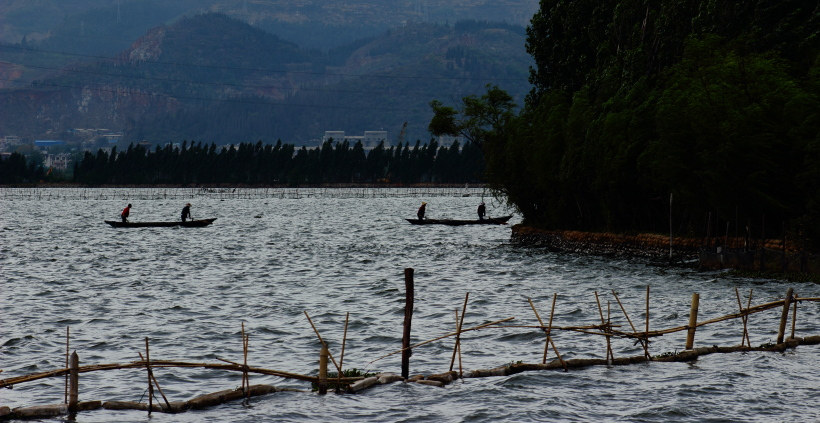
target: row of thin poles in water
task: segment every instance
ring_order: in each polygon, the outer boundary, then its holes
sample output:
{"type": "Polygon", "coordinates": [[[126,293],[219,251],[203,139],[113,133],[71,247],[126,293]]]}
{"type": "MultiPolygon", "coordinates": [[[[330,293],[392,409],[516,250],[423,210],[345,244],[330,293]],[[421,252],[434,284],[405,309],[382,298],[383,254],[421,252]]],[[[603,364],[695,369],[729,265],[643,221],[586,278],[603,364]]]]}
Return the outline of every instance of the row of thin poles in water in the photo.
{"type": "Polygon", "coordinates": [[[221,199],[264,199],[271,198],[290,199],[313,198],[389,198],[422,197],[451,197],[482,196],[487,191],[480,187],[402,187],[388,188],[366,187],[328,187],[306,188],[246,188],[242,187],[228,188],[128,188],[85,188],[67,187],[65,188],[0,188],[0,201],[17,200],[141,200],[186,199],[201,197],[221,199]]]}

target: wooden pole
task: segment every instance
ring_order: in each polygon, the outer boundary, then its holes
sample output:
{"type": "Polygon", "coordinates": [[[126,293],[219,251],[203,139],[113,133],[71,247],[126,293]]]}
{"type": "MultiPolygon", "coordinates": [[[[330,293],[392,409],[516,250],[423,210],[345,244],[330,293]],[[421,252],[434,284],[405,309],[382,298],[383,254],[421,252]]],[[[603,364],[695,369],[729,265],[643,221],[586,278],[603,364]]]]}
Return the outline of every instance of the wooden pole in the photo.
{"type": "MultiPolygon", "coordinates": [[[[461,352],[460,343],[456,343],[456,348],[458,352],[459,370],[459,376],[463,378],[462,356],[461,352]]],[[[455,313],[456,331],[460,335],[460,321],[458,309],[454,310],[455,313]]],[[[452,364],[450,370],[452,372],[452,364]]]]}
{"type": "MultiPolygon", "coordinates": [[[[316,335],[322,345],[327,346],[326,342],[323,339],[312,321],[306,310],[304,313],[316,335]]],[[[331,361],[334,365],[339,373],[341,373],[341,369],[330,352],[328,350],[328,355],[331,361]]]]}
{"type": "Polygon", "coordinates": [[[249,394],[249,379],[247,369],[248,340],[248,336],[246,335],[244,325],[244,321],[241,324],[241,329],[243,352],[243,362],[242,387],[243,393],[245,393],[247,398],[249,394]]]}
{"type": "Polygon", "coordinates": [[[406,298],[404,316],[402,346],[402,353],[401,374],[404,379],[409,379],[409,361],[412,351],[410,348],[410,340],[412,316],[414,304],[414,268],[406,268],[404,272],[406,293],[406,298]]]}
{"type": "Polygon", "coordinates": [[[149,341],[148,337],[145,337],[146,356],[145,363],[148,375],[147,380],[148,378],[148,414],[151,415],[152,409],[153,391],[153,387],[151,379],[150,356],[149,345],[149,341]]]}
{"type": "MultiPolygon", "coordinates": [[[[747,308],[746,306],[747,312],[751,307],[751,303],[752,299],[753,289],[750,289],[749,297],[747,303],[747,308]]],[[[746,335],[746,344],[750,347],[751,347],[751,343],[748,332],[747,330],[746,335]]],[[[747,325],[748,323],[749,318],[749,314],[748,314],[744,316],[744,325],[747,325]]]]}
{"type": "Polygon", "coordinates": [[[70,371],[70,383],[68,399],[68,411],[75,414],[77,410],[78,400],[79,359],[75,350],[71,355],[69,367],[70,371]]]}
{"type": "Polygon", "coordinates": [[[452,371],[454,364],[457,352],[460,347],[460,341],[461,329],[466,311],[469,295],[467,291],[463,305],[460,321],[457,321],[456,333],[456,338],[450,364],[449,371],[452,371]]]}
{"type": "MultiPolygon", "coordinates": [[[[797,306],[797,301],[795,300],[793,303],[793,312],[792,321],[791,334],[790,339],[794,339],[795,335],[796,324],[797,306]]],[[[796,299],[797,294],[793,295],[796,299]]]]}
{"type": "Polygon", "coordinates": [[[688,330],[685,349],[690,350],[693,348],[694,339],[697,326],[697,318],[699,303],[699,293],[693,293],[689,319],[688,330]]]}
{"type": "Polygon", "coordinates": [[[320,353],[319,369],[319,373],[318,392],[323,395],[327,393],[327,374],[328,358],[329,352],[327,346],[323,344],[320,353]]]}
{"type": "MultiPolygon", "coordinates": [[[[69,339],[70,341],[69,333],[70,331],[68,325],[66,328],[66,342],[65,363],[65,367],[69,369],[69,362],[70,358],[69,351],[69,339]]],[[[69,378],[69,373],[66,373],[65,377],[64,398],[64,403],[68,404],[68,400],[69,378]]]]}
{"type": "Polygon", "coordinates": [[[608,335],[608,331],[605,320],[602,313],[602,309],[597,291],[594,292],[598,309],[602,327],[602,331],[607,334],[605,337],[606,341],[606,347],[605,356],[608,361],[611,354],[611,347],[610,336],[608,335]]]}
{"type": "MultiPolygon", "coordinates": [[[[632,328],[633,334],[637,336],[637,331],[633,323],[628,315],[617,294],[614,290],[612,290],[613,296],[614,296],[630,326],[632,328]]],[[[648,352],[646,339],[638,338],[638,340],[641,344],[644,350],[645,356],[647,358],[649,358],[649,354],[648,352]]]]}
{"type": "Polygon", "coordinates": [[[646,303],[645,326],[645,332],[644,336],[646,340],[647,344],[647,348],[648,350],[649,336],[649,307],[650,291],[650,287],[651,286],[647,285],[646,292],[646,303]]]}
{"type": "MultiPolygon", "coordinates": [[[[554,344],[551,337],[551,332],[554,315],[556,301],[557,299],[557,293],[554,293],[548,325],[547,331],[546,331],[548,343],[552,343],[554,349],[555,349],[554,344]]],[[[547,353],[548,350],[545,344],[545,352],[541,363],[546,363],[547,353]]],[[[557,351],[555,350],[556,354],[560,361],[564,364],[557,351]]]]}
{"type": "MultiPolygon", "coordinates": [[[[153,382],[153,383],[157,388],[166,404],[167,408],[170,412],[171,406],[167,398],[161,388],[155,376],[154,376],[152,371],[149,372],[150,377],[153,382]]],[[[144,361],[145,360],[142,355],[142,354],[138,352],[140,359],[144,361]]]]}
{"type": "Polygon", "coordinates": [[[555,301],[557,297],[557,293],[555,293],[553,299],[553,303],[550,320],[549,326],[547,329],[543,329],[544,325],[542,320],[535,307],[531,299],[528,298],[528,301],[538,321],[540,326],[544,332],[547,338],[547,342],[551,345],[558,359],[561,363],[565,371],[567,371],[567,366],[560,354],[555,346],[554,341],[552,341],[550,333],[552,326],[552,321],[555,305],[555,301]]]}
{"type": "Polygon", "coordinates": [[[349,317],[349,312],[347,312],[346,315],[344,330],[339,363],[338,379],[336,388],[338,394],[341,384],[343,362],[346,342],[346,338],[348,329],[349,317]]]}
{"type": "Polygon", "coordinates": [[[792,298],[793,294],[793,288],[788,288],[785,298],[778,332],[777,341],[776,343],[779,344],[784,341],[785,330],[788,317],[788,313],[792,298]]]}
{"type": "MultiPolygon", "coordinates": [[[[741,342],[741,346],[744,346],[747,336],[747,316],[745,316],[741,318],[743,325],[743,330],[741,342]]],[[[739,310],[742,314],[744,311],[739,294],[739,291],[736,286],[735,291],[739,309],[739,310]]]]}

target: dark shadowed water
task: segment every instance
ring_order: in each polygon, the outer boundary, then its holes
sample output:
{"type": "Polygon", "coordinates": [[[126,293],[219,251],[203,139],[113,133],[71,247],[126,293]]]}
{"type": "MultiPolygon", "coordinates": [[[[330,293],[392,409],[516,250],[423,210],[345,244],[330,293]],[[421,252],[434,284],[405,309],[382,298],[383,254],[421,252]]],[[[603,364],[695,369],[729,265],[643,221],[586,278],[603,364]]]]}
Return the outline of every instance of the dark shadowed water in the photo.
{"type": "MultiPolygon", "coordinates": [[[[401,347],[404,295],[403,268],[414,267],[416,285],[413,342],[430,339],[454,330],[454,312],[471,293],[464,327],[515,316],[514,324],[537,324],[526,298],[532,298],[546,319],[553,293],[558,294],[554,325],[600,324],[594,291],[611,307],[614,323],[628,326],[611,292],[616,289],[633,322],[643,323],[646,285],[651,287],[650,330],[686,325],[692,292],[700,292],[700,321],[737,312],[736,286],[744,296],[754,289],[753,305],[781,299],[789,285],[802,297],[820,297],[820,286],[812,283],[787,283],[656,266],[642,261],[555,253],[510,245],[509,226],[419,227],[407,224],[421,201],[428,201],[428,217],[473,218],[482,190],[435,191],[435,195],[399,190],[301,191],[299,196],[246,191],[246,197],[173,190],[163,199],[156,190],[88,190],[80,197],[55,190],[0,192],[0,379],[64,367],[66,325],[71,327],[72,343],[84,365],[136,361],[147,336],[151,341],[151,359],[217,363],[217,357],[242,361],[241,323],[250,337],[249,365],[316,375],[319,344],[303,312],[307,310],[338,359],[346,312],[351,316],[343,366],[400,373],[400,355],[371,361],[401,347]],[[205,228],[113,229],[102,221],[115,218],[128,201],[134,204],[131,221],[176,219],[184,203],[191,201],[194,218],[216,217],[215,225],[205,228]]],[[[319,396],[308,392],[286,392],[176,415],[100,410],[78,414],[80,422],[309,421],[439,422],[610,421],[670,422],[813,421],[820,419],[820,346],[805,346],[783,353],[712,354],[690,363],[655,363],[462,380],[443,388],[397,383],[350,395],[319,396]]],[[[465,369],[490,368],[514,362],[541,362],[544,335],[534,329],[489,329],[463,335],[462,360],[465,369]]],[[[241,374],[206,370],[157,369],[155,375],[171,401],[240,386],[241,374]]],[[[80,400],[145,400],[145,371],[122,370],[81,374],[80,400]]],[[[13,407],[63,402],[63,378],[53,378],[0,390],[0,404],[13,407]]],[[[554,343],[565,358],[603,358],[606,344],[601,337],[559,331],[554,343]]],[[[439,373],[448,370],[453,343],[450,339],[414,349],[410,373],[439,373]]],[[[695,346],[739,345],[743,323],[733,320],[698,329],[695,346]]],[[[751,342],[755,346],[776,340],[780,309],[750,316],[751,342]]],[[[803,302],[798,309],[797,336],[820,335],[820,304],[803,302]]],[[[654,355],[684,349],[685,332],[656,338],[649,350],[654,355]]],[[[306,383],[251,374],[251,382],[309,390],[306,383]]],[[[614,356],[641,355],[642,349],[625,340],[613,340],[614,356]]],[[[487,198],[490,216],[507,214],[501,205],[487,198]]]]}

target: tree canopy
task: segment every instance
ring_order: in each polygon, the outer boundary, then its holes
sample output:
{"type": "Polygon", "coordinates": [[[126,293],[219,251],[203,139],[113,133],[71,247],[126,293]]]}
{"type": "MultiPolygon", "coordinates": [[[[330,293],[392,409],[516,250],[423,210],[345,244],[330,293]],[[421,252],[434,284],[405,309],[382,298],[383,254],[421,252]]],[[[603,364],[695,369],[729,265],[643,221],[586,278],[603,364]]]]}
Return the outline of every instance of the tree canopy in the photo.
{"type": "MultiPolygon", "coordinates": [[[[756,237],[782,236],[784,230],[818,247],[820,243],[820,119],[818,5],[797,0],[733,2],[717,0],[641,1],[544,0],[528,27],[526,48],[536,61],[529,74],[532,88],[522,112],[509,116],[490,132],[477,132],[486,157],[489,182],[522,212],[527,224],[544,228],[628,232],[669,232],[670,216],[676,234],[700,236],[719,218],[721,227],[731,222],[732,232],[747,230],[756,237]]],[[[457,109],[433,102],[435,116],[430,129],[468,132],[483,125],[460,117],[471,117],[476,98],[489,108],[490,87],[486,96],[466,98],[457,109]]]]}

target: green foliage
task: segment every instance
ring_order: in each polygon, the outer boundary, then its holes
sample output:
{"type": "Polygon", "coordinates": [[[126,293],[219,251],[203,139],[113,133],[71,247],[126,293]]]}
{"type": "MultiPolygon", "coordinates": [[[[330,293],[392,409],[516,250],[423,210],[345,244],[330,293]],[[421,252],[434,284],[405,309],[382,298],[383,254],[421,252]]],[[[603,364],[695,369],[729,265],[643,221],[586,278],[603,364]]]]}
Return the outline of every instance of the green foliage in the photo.
{"type": "Polygon", "coordinates": [[[278,142],[274,145],[259,143],[218,148],[215,144],[206,145],[183,142],[180,148],[157,146],[152,152],[139,145],[130,145],[123,153],[114,149],[110,154],[100,149],[95,155],[87,151],[74,170],[74,181],[91,185],[156,184],[172,184],[176,185],[203,184],[288,185],[294,186],[340,183],[474,183],[482,181],[483,157],[479,148],[471,142],[462,146],[455,142],[449,147],[439,146],[435,141],[422,145],[418,141],[412,149],[408,143],[386,149],[383,143],[366,153],[360,141],[351,146],[348,141],[338,142],[329,140],[318,148],[310,149],[303,147],[297,151],[293,145],[278,142]]]}
{"type": "Polygon", "coordinates": [[[631,232],[669,232],[671,194],[673,230],[680,235],[704,236],[706,216],[743,227],[749,224],[753,237],[779,236],[789,227],[810,246],[820,247],[820,164],[820,105],[817,12],[805,3],[790,0],[779,3],[760,1],[734,3],[715,0],[663,1],[543,1],[528,30],[527,49],[537,64],[530,72],[533,89],[522,112],[502,126],[502,136],[484,144],[489,182],[522,212],[527,223],[546,228],[631,232]]]}

